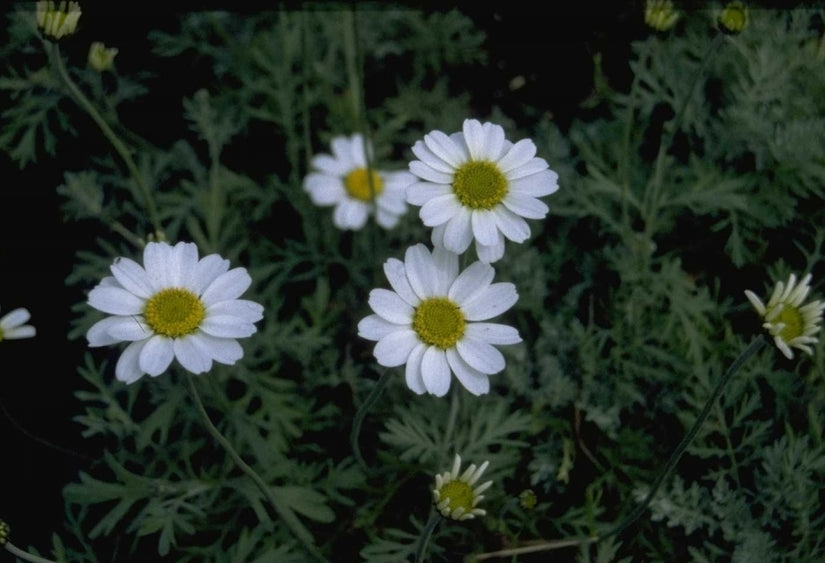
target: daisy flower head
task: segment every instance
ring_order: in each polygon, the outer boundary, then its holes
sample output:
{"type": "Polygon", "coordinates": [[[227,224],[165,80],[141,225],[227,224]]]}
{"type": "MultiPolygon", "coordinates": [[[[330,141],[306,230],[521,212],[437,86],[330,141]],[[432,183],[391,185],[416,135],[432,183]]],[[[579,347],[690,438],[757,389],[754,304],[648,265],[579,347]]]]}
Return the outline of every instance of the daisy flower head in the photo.
{"type": "Polygon", "coordinates": [[[58,40],[64,37],[75,33],[82,12],[77,1],[68,1],[62,0],[58,2],[51,0],[41,0],[36,3],[36,19],[37,25],[47,39],[54,40],[58,40]]]}
{"type": "Polygon", "coordinates": [[[395,227],[406,210],[406,187],[415,181],[415,177],[406,171],[389,172],[370,169],[367,163],[367,151],[372,154],[372,147],[359,133],[348,137],[336,137],[331,142],[332,154],[317,154],[311,161],[312,170],[304,180],[304,187],[314,204],[321,206],[334,206],[333,224],[341,230],[360,230],[365,224],[370,214],[375,212],[376,223],[387,230],[395,227]]]}
{"type": "Polygon", "coordinates": [[[433,227],[432,240],[433,246],[442,246],[457,254],[463,253],[474,239],[478,258],[485,263],[495,262],[504,255],[505,238],[518,243],[524,242],[530,235],[530,229],[525,219],[543,219],[549,211],[547,205],[537,198],[551,194],[558,190],[558,174],[550,169],[544,159],[536,157],[536,146],[530,139],[523,139],[515,143],[508,141],[501,126],[467,118],[461,131],[448,135],[440,131],[432,131],[414,144],[412,151],[418,160],[410,162],[409,169],[419,180],[407,188],[407,203],[421,207],[419,215],[425,226],[433,227]]]}
{"type": "Polygon", "coordinates": [[[793,347],[811,355],[812,353],[811,344],[816,343],[818,339],[815,335],[820,331],[825,302],[818,300],[803,304],[810,291],[811,274],[806,274],[798,284],[796,274],[791,274],[786,284],[779,281],[766,305],[753,291],[746,290],[745,295],[764,321],[763,326],[773,338],[775,344],[787,359],[794,359],[793,347]]]}
{"type": "Polygon", "coordinates": [[[123,341],[129,342],[118,360],[115,371],[117,379],[126,383],[133,383],[145,374],[157,376],[166,371],[174,358],[189,372],[197,374],[209,371],[213,361],[231,366],[243,356],[243,351],[237,339],[251,336],[257,329],[253,324],[263,318],[263,308],[259,303],[237,298],[251,286],[251,277],[243,267],[229,269],[229,261],[212,254],[199,259],[196,244],[180,242],[173,246],[165,242],[150,242],[144,247],[143,266],[128,258],[117,258],[110,267],[112,275],[104,278],[88,295],[88,305],[110,315],[91,326],[86,335],[90,347],[110,345],[123,341]]]}
{"type": "Polygon", "coordinates": [[[0,341],[26,338],[30,338],[36,335],[36,330],[33,326],[25,324],[30,318],[30,314],[28,310],[24,308],[17,308],[0,317],[0,341]]]}
{"type": "Polygon", "coordinates": [[[435,476],[434,501],[439,512],[445,517],[457,520],[465,520],[485,515],[486,511],[476,507],[484,497],[482,493],[492,485],[492,481],[488,481],[474,488],[474,486],[490,463],[486,460],[479,468],[473,463],[461,474],[461,457],[456,453],[451,470],[435,476]]]}
{"type": "Polygon", "coordinates": [[[384,271],[393,290],[377,288],[371,291],[368,302],[374,313],[362,319],[358,325],[359,336],[377,342],[373,352],[378,364],[387,367],[405,366],[406,384],[417,394],[429,393],[441,397],[449,391],[452,372],[469,392],[475,395],[487,394],[490,388],[489,376],[505,369],[505,358],[494,345],[509,345],[522,342],[516,328],[496,323],[484,322],[511,308],[519,300],[515,286],[509,282],[492,283],[495,272],[489,264],[477,261],[459,273],[458,255],[438,246],[431,253],[424,244],[418,244],[407,249],[404,261],[391,258],[384,263],[384,271]]]}

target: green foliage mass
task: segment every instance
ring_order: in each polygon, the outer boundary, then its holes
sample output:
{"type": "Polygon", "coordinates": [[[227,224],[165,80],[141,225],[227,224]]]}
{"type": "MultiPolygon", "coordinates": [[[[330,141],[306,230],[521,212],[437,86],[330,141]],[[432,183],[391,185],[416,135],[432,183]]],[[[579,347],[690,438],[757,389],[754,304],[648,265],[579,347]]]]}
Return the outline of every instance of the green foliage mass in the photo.
{"type": "MultiPolygon", "coordinates": [[[[136,73],[96,73],[41,39],[26,10],[9,11],[7,53],[16,57],[0,77],[0,147],[22,168],[47,162],[67,143],[93,138],[85,161],[77,161],[57,189],[65,219],[98,225],[100,236],[78,250],[68,284],[88,291],[106,274],[115,256],[139,257],[147,240],[194,241],[202,256],[213,252],[248,270],[254,282],[244,297],[262,304],[266,314],[235,367],[219,365],[194,380],[211,420],[280,501],[279,513],[205,428],[179,367],[127,387],[113,378],[118,349],[90,349],[76,372],[80,430],[100,451],[64,489],[65,527],[54,534],[49,556],[58,561],[307,561],[307,544],[331,561],[411,562],[431,512],[434,474],[448,470],[456,452],[468,463],[490,462],[483,518],[439,524],[429,541],[428,561],[472,561],[482,553],[575,538],[551,551],[509,556],[510,561],[669,561],[816,562],[825,559],[825,373],[822,344],[790,361],[769,345],[736,373],[676,468],[636,524],[618,536],[588,543],[617,524],[644,498],[672,451],[694,422],[724,371],[762,327],[742,292],[748,288],[765,297],[789,272],[813,273],[814,294],[822,295],[825,179],[825,13],[820,9],[752,10],[742,34],[724,35],[715,26],[716,5],[683,13],[673,29],[636,38],[631,45],[629,85],[620,83],[594,56],[594,91],[563,130],[543,106],[478,115],[487,57],[485,36],[462,11],[431,12],[356,5],[243,13],[205,11],[183,15],[176,29],[150,33],[155,60],[195,68],[199,80],[169,104],[183,111],[157,132],[130,120],[130,108],[164,87],[150,60],[136,73]],[[502,124],[509,140],[531,138],[560,180],[545,222],[531,221],[531,238],[520,246],[509,242],[495,279],[515,283],[521,299],[502,321],[517,327],[524,342],[502,350],[508,362],[487,396],[472,397],[456,381],[447,398],[413,395],[398,368],[362,420],[356,445],[349,440],[356,416],[384,373],[357,330],[371,288],[388,286],[381,265],[430,235],[412,210],[389,232],[370,222],[362,231],[342,232],[333,226],[329,209],[315,207],[301,187],[312,156],[327,151],[331,138],[368,130],[377,168],[406,171],[413,144],[431,130],[458,131],[469,116],[502,124]],[[65,57],[69,74],[129,155],[108,146],[56,68],[65,57]],[[531,488],[536,506],[520,505],[519,494],[531,488]]],[[[77,302],[69,337],[79,343],[100,314],[77,302]]]]}

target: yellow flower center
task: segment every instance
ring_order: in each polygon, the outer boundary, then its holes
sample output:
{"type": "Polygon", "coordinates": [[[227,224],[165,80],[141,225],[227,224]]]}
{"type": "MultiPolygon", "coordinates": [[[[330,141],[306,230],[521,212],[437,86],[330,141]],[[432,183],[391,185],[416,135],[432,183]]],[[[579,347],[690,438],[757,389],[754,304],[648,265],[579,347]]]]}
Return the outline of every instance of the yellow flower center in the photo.
{"type": "Polygon", "coordinates": [[[784,324],[783,329],[779,332],[779,336],[786,342],[789,342],[803,334],[804,320],[802,313],[796,307],[785,305],[780,312],[775,322],[784,324]]]}
{"type": "Polygon", "coordinates": [[[437,504],[439,504],[445,500],[449,501],[449,510],[451,513],[460,508],[464,508],[464,514],[470,513],[473,508],[474,495],[471,486],[462,481],[454,480],[444,484],[439,491],[439,498],[437,504]]]}
{"type": "Polygon", "coordinates": [[[178,288],[167,288],[154,295],[147,301],[144,314],[147,323],[155,333],[172,338],[176,338],[193,333],[198,329],[205,316],[205,309],[198,297],[189,290],[178,288]]]}
{"type": "Polygon", "coordinates": [[[452,185],[456,196],[463,205],[472,209],[491,209],[498,205],[508,192],[508,183],[506,178],[494,163],[487,161],[469,161],[461,166],[455,173],[452,185]]]}
{"type": "Polygon", "coordinates": [[[465,327],[465,318],[458,305],[446,298],[439,297],[425,299],[415,310],[413,321],[413,328],[423,342],[429,345],[444,349],[452,348],[463,336],[465,327]]]}
{"type": "Polygon", "coordinates": [[[345,189],[352,198],[367,202],[372,201],[373,197],[378,196],[383,190],[383,183],[379,174],[374,170],[369,174],[367,168],[359,168],[352,171],[345,177],[344,181],[345,189]]]}

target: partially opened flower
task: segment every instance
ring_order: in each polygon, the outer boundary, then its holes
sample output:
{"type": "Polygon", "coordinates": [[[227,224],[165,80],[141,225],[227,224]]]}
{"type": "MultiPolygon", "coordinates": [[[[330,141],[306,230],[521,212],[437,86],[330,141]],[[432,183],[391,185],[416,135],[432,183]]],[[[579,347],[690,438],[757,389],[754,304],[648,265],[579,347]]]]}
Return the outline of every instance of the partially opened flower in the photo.
{"type": "Polygon", "coordinates": [[[28,310],[24,308],[18,308],[11,311],[0,318],[0,341],[6,340],[28,338],[32,337],[36,335],[36,331],[35,327],[25,324],[30,318],[30,314],[28,310]]]}
{"type": "Polygon", "coordinates": [[[372,150],[359,133],[348,137],[337,137],[331,141],[332,155],[321,154],[314,157],[311,162],[313,170],[304,180],[304,187],[315,204],[321,206],[334,206],[333,225],[343,230],[360,230],[365,224],[374,209],[377,223],[387,229],[394,228],[406,210],[406,187],[416,179],[407,171],[392,172],[370,169],[367,165],[367,152],[372,150]]]}
{"type": "Polygon", "coordinates": [[[57,40],[72,34],[76,31],[81,12],[78,2],[73,1],[68,2],[63,0],[56,3],[52,0],[41,0],[36,3],[36,19],[37,25],[46,38],[57,40]]]}
{"type": "Polygon", "coordinates": [[[766,306],[754,292],[746,290],[745,295],[763,319],[763,326],[774,339],[775,344],[788,359],[794,359],[793,347],[811,355],[813,350],[810,345],[817,342],[817,337],[825,308],[825,302],[817,300],[803,305],[810,291],[811,274],[807,274],[797,285],[797,277],[792,273],[786,283],[778,282],[766,306]]]}
{"type": "Polygon", "coordinates": [[[433,227],[432,240],[433,246],[442,246],[457,254],[463,253],[474,239],[477,255],[481,261],[490,263],[498,260],[504,255],[505,238],[521,244],[530,236],[530,229],[525,219],[543,219],[549,211],[547,205],[537,198],[554,193],[558,188],[558,175],[549,169],[546,161],[536,157],[536,147],[530,139],[524,139],[514,143],[506,140],[503,128],[495,124],[466,119],[462,131],[448,135],[440,131],[432,131],[414,144],[412,151],[418,159],[411,162],[409,168],[420,180],[407,188],[407,203],[421,207],[419,214],[425,226],[433,227]]]}
{"type": "Polygon", "coordinates": [[[433,491],[434,500],[440,513],[445,517],[457,520],[465,520],[485,515],[486,511],[477,507],[478,503],[485,497],[481,494],[492,485],[492,481],[488,481],[474,488],[475,484],[489,465],[487,460],[478,469],[475,464],[471,464],[464,472],[460,474],[461,464],[461,457],[456,453],[451,470],[442,474],[437,474],[435,478],[435,487],[433,491]]]}
{"type": "Polygon", "coordinates": [[[89,305],[110,315],[94,324],[86,334],[91,347],[108,345],[123,341],[130,342],[119,358],[115,372],[118,379],[130,384],[145,374],[157,376],[166,371],[174,358],[187,370],[196,374],[208,371],[214,361],[231,366],[243,356],[243,351],[237,339],[248,337],[257,332],[254,323],[263,318],[263,307],[258,303],[237,298],[247,290],[252,280],[244,267],[229,269],[229,261],[212,254],[199,259],[196,244],[180,242],[173,246],[163,242],[149,242],[144,249],[143,266],[128,258],[117,258],[110,268],[113,275],[105,278],[88,294],[89,305]]]}
{"type": "Polygon", "coordinates": [[[489,392],[489,376],[505,369],[505,358],[494,345],[507,345],[522,342],[517,330],[507,325],[484,322],[506,311],[518,301],[518,295],[512,283],[492,283],[495,272],[491,265],[477,261],[458,274],[458,255],[443,248],[437,248],[430,252],[422,243],[407,249],[404,261],[392,258],[385,262],[384,271],[394,291],[379,288],[371,291],[368,303],[375,313],[364,318],[358,324],[359,336],[376,341],[374,354],[379,364],[390,368],[406,364],[406,383],[416,393],[444,396],[450,388],[452,371],[466,389],[477,396],[489,392]]]}

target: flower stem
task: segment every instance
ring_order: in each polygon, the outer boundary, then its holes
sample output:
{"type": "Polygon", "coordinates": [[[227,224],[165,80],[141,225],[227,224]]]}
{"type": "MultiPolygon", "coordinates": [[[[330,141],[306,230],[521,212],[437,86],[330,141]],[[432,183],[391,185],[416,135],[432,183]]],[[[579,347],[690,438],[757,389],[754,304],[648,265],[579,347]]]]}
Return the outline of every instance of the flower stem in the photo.
{"type": "Polygon", "coordinates": [[[162,233],[161,224],[152,194],[142,179],[139,171],[128,149],[69,75],[63,62],[62,57],[57,43],[50,43],[50,57],[60,77],[76,102],[92,119],[98,126],[103,134],[123,160],[127,168],[143,197],[150,220],[156,233],[162,233]]]}
{"type": "Polygon", "coordinates": [[[273,489],[266,484],[257,472],[244,461],[230,443],[214,425],[206,411],[190,372],[185,372],[188,386],[195,405],[208,431],[226,451],[240,469],[252,479],[281,518],[309,552],[318,560],[325,561],[315,545],[313,539],[297,518],[292,510],[278,499],[273,489]]]}
{"type": "Polygon", "coordinates": [[[13,555],[25,561],[28,561],[34,563],[55,563],[54,561],[35,555],[29,553],[18,548],[8,541],[2,546],[13,555]]]}
{"type": "Polygon", "coordinates": [[[356,413],[353,424],[350,436],[351,445],[356,459],[359,465],[366,471],[367,465],[360,452],[358,441],[362,424],[365,417],[370,408],[378,399],[389,381],[390,369],[385,369],[368,396],[356,413]]]}
{"type": "Polygon", "coordinates": [[[717,384],[691,428],[673,452],[653,484],[645,499],[639,504],[634,509],[624,520],[612,529],[600,536],[599,540],[621,533],[633,523],[647,508],[659,488],[674,468],[684,452],[691,443],[698,433],[725,387],[732,377],[746,361],[763,347],[767,341],[761,333],[751,343],[734,361],[717,384]]]}
{"type": "Polygon", "coordinates": [[[425,526],[422,530],[416,550],[414,561],[416,563],[420,563],[424,561],[424,558],[429,541],[435,529],[442,519],[441,515],[438,511],[433,509],[425,526]]]}

